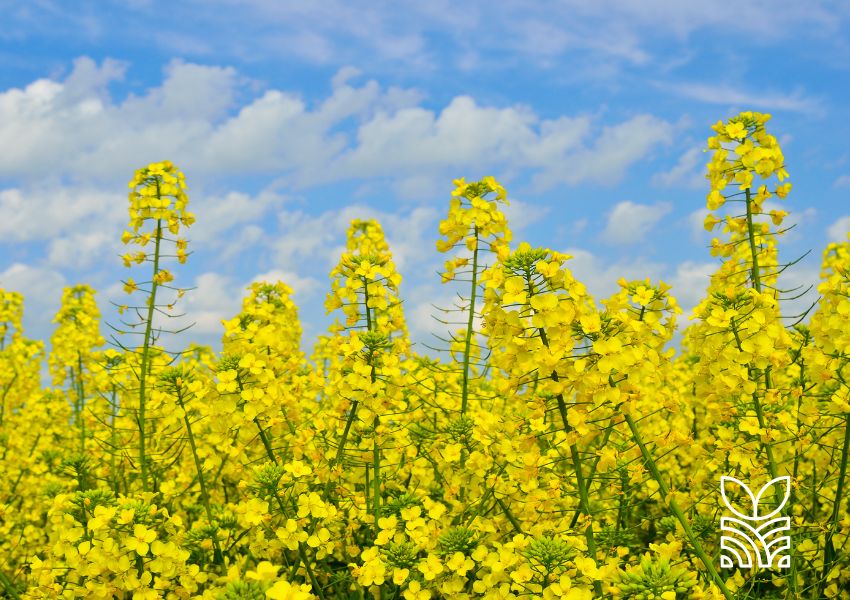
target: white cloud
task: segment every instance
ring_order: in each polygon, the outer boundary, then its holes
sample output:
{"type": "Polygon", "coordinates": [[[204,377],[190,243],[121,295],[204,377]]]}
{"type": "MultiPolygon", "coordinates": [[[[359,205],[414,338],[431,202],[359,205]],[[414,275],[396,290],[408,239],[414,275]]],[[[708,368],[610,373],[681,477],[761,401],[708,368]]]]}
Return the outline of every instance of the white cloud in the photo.
{"type": "Polygon", "coordinates": [[[406,194],[450,170],[532,170],[539,188],[590,181],[616,181],[628,168],[660,144],[669,143],[673,125],[646,113],[623,122],[600,126],[587,116],[561,116],[546,120],[524,105],[488,107],[467,96],[457,96],[435,110],[421,106],[421,94],[415,90],[384,89],[374,80],[355,85],[356,70],[344,68],[333,78],[331,95],[312,105],[293,93],[270,88],[254,99],[242,100],[247,83],[232,68],[173,62],[166,67],[162,84],[117,102],[109,93],[109,83],[124,76],[125,65],[107,59],[98,65],[86,57],[77,60],[71,73],[61,81],[40,79],[29,85],[0,92],[0,148],[0,175],[35,180],[102,179],[115,186],[140,166],[167,157],[187,172],[190,191],[196,178],[259,174],[282,175],[281,183],[304,186],[375,177],[395,179],[406,194]]]}
{"type": "Polygon", "coordinates": [[[419,200],[444,196],[445,178],[434,174],[412,174],[399,179],[395,186],[395,190],[399,197],[408,200],[419,200]]]}
{"type": "Polygon", "coordinates": [[[233,191],[223,194],[192,194],[190,189],[190,208],[196,215],[196,222],[191,228],[188,235],[193,243],[208,245],[214,243],[220,248],[224,243],[223,254],[231,256],[245,250],[250,245],[256,244],[263,240],[263,232],[254,225],[264,219],[270,211],[281,206],[287,198],[269,190],[263,190],[253,196],[242,192],[233,191]],[[233,228],[240,228],[240,236],[226,235],[233,228]]]}
{"type": "Polygon", "coordinates": [[[346,233],[353,219],[375,219],[381,224],[397,267],[401,270],[433,259],[435,253],[436,225],[441,215],[433,207],[419,207],[395,213],[390,213],[363,205],[348,205],[335,210],[327,211],[317,215],[311,215],[301,211],[279,211],[278,218],[280,231],[278,241],[274,243],[276,262],[286,268],[296,270],[305,261],[309,261],[311,268],[331,268],[337,261],[345,246],[346,233]]]}
{"type": "Polygon", "coordinates": [[[556,160],[565,156],[568,151],[575,150],[591,128],[588,117],[568,118],[541,121],[532,110],[520,106],[501,108],[481,106],[470,96],[455,97],[440,113],[419,107],[404,108],[393,113],[379,113],[356,129],[357,145],[341,155],[338,160],[341,171],[349,177],[369,177],[401,172],[406,174],[445,169],[481,168],[489,164],[498,164],[539,168],[554,168],[556,160]]]}
{"type": "Polygon", "coordinates": [[[514,232],[520,232],[529,226],[543,219],[550,212],[550,208],[545,206],[541,206],[511,198],[509,198],[510,204],[500,208],[507,218],[509,228],[514,232]]]}
{"type": "Polygon", "coordinates": [[[628,201],[624,201],[617,204],[608,215],[606,226],[602,234],[603,239],[614,244],[633,244],[644,240],[646,236],[655,226],[662,219],[672,211],[671,203],[661,202],[651,205],[639,204],[628,201]]]}
{"type": "Polygon", "coordinates": [[[51,336],[53,329],[52,318],[60,307],[62,290],[67,282],[62,274],[49,268],[15,262],[0,273],[0,288],[21,293],[24,297],[24,332],[27,337],[46,340],[51,336]]]}
{"type": "Polygon", "coordinates": [[[247,294],[247,289],[252,282],[263,281],[273,282],[282,281],[293,289],[293,300],[297,305],[312,297],[320,286],[319,282],[314,278],[301,276],[295,273],[276,269],[265,273],[258,274],[249,281],[240,283],[234,277],[215,272],[205,272],[196,277],[193,290],[186,292],[185,300],[180,306],[185,315],[180,322],[194,322],[195,326],[190,331],[192,335],[214,336],[216,340],[223,334],[222,320],[232,318],[241,311],[242,301],[247,294]]]}
{"type": "MultiPolygon", "coordinates": [[[[780,296],[782,313],[786,318],[795,320],[808,310],[814,301],[819,297],[816,290],[819,280],[820,269],[817,257],[809,256],[800,263],[794,265],[779,275],[778,288],[782,292],[780,296]]],[[[790,319],[787,324],[793,323],[790,319]]]]}
{"type": "Polygon", "coordinates": [[[420,207],[413,209],[408,213],[382,214],[376,216],[383,227],[397,268],[404,274],[406,270],[432,263],[438,257],[435,247],[438,220],[443,217],[434,207],[420,207]]]}
{"type": "Polygon", "coordinates": [[[644,279],[648,277],[655,281],[659,280],[665,269],[665,264],[650,261],[641,257],[623,259],[612,262],[595,255],[587,250],[576,248],[567,248],[564,252],[574,257],[565,263],[566,268],[570,270],[577,279],[586,285],[589,291],[598,299],[606,298],[620,289],[617,281],[623,277],[629,280],[644,279]]]}
{"type": "Polygon", "coordinates": [[[674,167],[668,171],[655,174],[652,180],[655,184],[664,187],[681,187],[691,189],[698,189],[704,187],[706,183],[704,172],[705,161],[704,154],[700,148],[691,148],[681,156],[674,167]]]}
{"type": "Polygon", "coordinates": [[[719,267],[719,263],[710,263],[686,261],[677,265],[676,269],[669,282],[672,287],[670,294],[675,297],[683,311],[684,322],[690,316],[694,308],[704,296],[709,285],[711,276],[719,267]]]}
{"type": "Polygon", "coordinates": [[[89,267],[97,261],[109,261],[114,265],[118,264],[117,255],[121,253],[123,246],[119,237],[119,230],[105,226],[100,222],[94,228],[86,227],[84,231],[73,232],[69,235],[53,239],[49,244],[47,256],[47,262],[51,267],[62,268],[82,269],[89,267]]]}
{"type": "Polygon", "coordinates": [[[690,228],[692,239],[696,241],[703,239],[709,235],[704,226],[705,219],[710,212],[708,208],[704,207],[690,213],[687,218],[690,228]]]}
{"type": "Polygon", "coordinates": [[[573,222],[569,228],[570,235],[580,235],[587,227],[590,221],[586,218],[582,218],[573,222]]]}
{"type": "Polygon", "coordinates": [[[605,126],[590,147],[583,147],[551,161],[550,166],[534,178],[538,189],[545,189],[559,183],[575,184],[586,181],[611,184],[619,181],[628,167],[643,158],[657,146],[669,144],[672,139],[674,127],[671,123],[644,113],[617,125],[605,126]],[[563,168],[566,163],[570,168],[563,168]]]}
{"type": "Polygon", "coordinates": [[[783,202],[779,202],[772,200],[767,200],[763,206],[763,212],[768,214],[757,216],[755,220],[770,221],[769,213],[774,210],[781,211],[783,210],[789,212],[783,221],[781,228],[784,230],[791,229],[785,233],[784,240],[792,241],[806,238],[804,227],[809,224],[815,221],[818,213],[817,209],[811,206],[800,209],[791,210],[788,205],[783,202]]]}
{"type": "MultiPolygon", "coordinates": [[[[670,293],[676,298],[683,310],[683,323],[687,321],[697,304],[705,297],[711,276],[718,270],[720,263],[685,261],[676,266],[676,269],[669,281],[672,286],[670,293]]],[[[799,315],[807,309],[817,296],[811,291],[804,293],[809,287],[818,285],[818,267],[809,260],[805,260],[780,273],[777,286],[780,291],[782,314],[789,318],[799,315]]]]}
{"type": "MultiPolygon", "coordinates": [[[[126,197],[119,187],[115,192],[104,184],[97,187],[90,185],[37,184],[0,190],[0,239],[4,242],[38,242],[47,244],[46,259],[52,267],[80,269],[87,268],[99,261],[119,264],[116,256],[125,250],[120,241],[121,232],[127,225],[126,197]]],[[[197,221],[188,232],[191,250],[201,249],[204,253],[214,246],[217,260],[229,260],[265,240],[266,233],[258,225],[270,210],[283,204],[285,197],[267,190],[251,195],[239,192],[209,195],[190,189],[190,209],[197,214],[197,221]]]]}
{"type": "Polygon", "coordinates": [[[114,180],[117,173],[128,180],[134,169],[168,155],[178,164],[189,155],[198,153],[195,145],[208,137],[211,124],[221,117],[232,101],[236,73],[232,69],[194,65],[173,62],[167,68],[162,86],[150,89],[144,96],[130,96],[118,104],[113,101],[108,90],[108,83],[123,76],[124,69],[108,58],[98,66],[90,59],[83,57],[75,61],[73,70],[62,82],[40,79],[21,89],[13,88],[0,93],[0,140],[8,150],[0,152],[0,174],[18,177],[49,178],[98,176],[114,180]]]}
{"type": "Polygon", "coordinates": [[[828,239],[832,242],[838,242],[847,241],[848,233],[850,230],[850,216],[843,216],[830,225],[827,230],[828,239]]]}
{"type": "Polygon", "coordinates": [[[833,187],[838,188],[850,187],[850,175],[841,175],[834,181],[833,187]]]}
{"type": "MultiPolygon", "coordinates": [[[[7,242],[36,241],[50,240],[60,236],[78,234],[81,224],[96,224],[101,229],[118,227],[126,214],[126,194],[121,190],[115,193],[89,186],[37,185],[0,190],[0,213],[3,217],[0,221],[0,240],[7,242]]],[[[120,238],[120,230],[115,235],[120,238]]]]}
{"type": "Polygon", "coordinates": [[[750,108],[772,110],[783,110],[806,113],[818,113],[821,109],[821,100],[808,96],[799,89],[791,93],[768,90],[750,91],[735,86],[715,83],[708,84],[696,83],[677,83],[675,84],[663,84],[659,86],[683,97],[706,103],[738,107],[743,109],[750,108]]]}
{"type": "Polygon", "coordinates": [[[718,269],[718,264],[690,261],[685,261],[673,266],[651,261],[641,257],[627,259],[607,260],[583,249],[569,248],[565,252],[574,256],[565,265],[579,281],[583,282],[591,293],[598,299],[608,297],[619,290],[618,280],[623,277],[628,281],[649,279],[654,284],[663,281],[672,286],[670,293],[683,309],[685,319],[703,296],[710,282],[710,276],[718,269]]]}
{"type": "Polygon", "coordinates": [[[458,314],[444,313],[443,310],[451,309],[457,300],[457,296],[447,287],[428,283],[411,289],[405,299],[405,315],[412,339],[419,343],[441,348],[444,344],[434,336],[446,339],[450,333],[458,329],[461,325],[447,324],[439,321],[455,321],[459,320],[458,314]]]}
{"type": "Polygon", "coordinates": [[[194,285],[194,289],[187,292],[182,308],[186,315],[186,320],[195,323],[191,334],[199,334],[216,335],[220,337],[223,332],[221,320],[235,316],[240,311],[242,297],[239,289],[230,277],[213,272],[206,272],[197,276],[194,285]]]}
{"type": "Polygon", "coordinates": [[[276,269],[271,271],[257,275],[249,283],[262,282],[274,283],[280,281],[292,288],[294,299],[306,299],[311,297],[317,292],[321,285],[319,281],[312,277],[305,277],[293,272],[276,269]]]}
{"type": "MultiPolygon", "coordinates": [[[[761,43],[811,36],[840,43],[841,26],[847,14],[837,3],[816,1],[801,4],[792,0],[776,0],[767,11],[763,0],[742,0],[735,4],[735,18],[729,18],[729,5],[719,0],[680,2],[673,0],[628,0],[594,3],[578,0],[555,2],[506,0],[496,3],[474,0],[458,3],[441,0],[423,2],[397,1],[389,11],[383,4],[329,0],[317,4],[284,0],[221,0],[201,2],[197,0],[170,6],[171,19],[161,25],[157,41],[168,52],[208,54],[210,31],[216,32],[216,51],[239,59],[257,61],[259,55],[273,61],[284,59],[324,65],[355,59],[368,67],[409,68],[427,72],[435,69],[440,57],[448,54],[454,63],[465,63],[468,69],[482,61],[504,58],[545,67],[558,58],[589,54],[594,66],[614,61],[640,65],[652,62],[651,43],[663,38],[666,52],[670,43],[687,44],[692,36],[742,35],[761,43]],[[487,31],[488,35],[470,36],[469,31],[487,31]],[[203,20],[196,19],[199,11],[205,12],[203,20]]],[[[127,15],[120,33],[142,38],[144,24],[159,15],[155,8],[143,5],[127,15]]],[[[67,11],[67,18],[84,32],[100,21],[98,13],[90,13],[88,20],[81,22],[80,10],[67,11]]],[[[11,31],[23,26],[45,28],[42,20],[22,19],[14,10],[11,31]]],[[[108,23],[101,23],[98,29],[108,31],[108,23]]],[[[68,26],[56,30],[67,32],[68,26]]]]}

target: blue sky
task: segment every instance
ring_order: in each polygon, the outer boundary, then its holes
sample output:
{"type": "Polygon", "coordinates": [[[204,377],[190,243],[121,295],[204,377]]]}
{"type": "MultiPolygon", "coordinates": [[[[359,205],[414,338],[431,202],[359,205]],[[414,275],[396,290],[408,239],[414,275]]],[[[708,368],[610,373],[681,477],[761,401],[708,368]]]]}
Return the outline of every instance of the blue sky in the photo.
{"type": "Polygon", "coordinates": [[[431,303],[447,305],[453,296],[435,274],[444,258],[434,248],[437,224],[447,209],[453,178],[494,175],[508,187],[515,238],[573,254],[572,269],[599,296],[613,292],[619,277],[665,279],[686,308],[695,305],[714,266],[701,225],[706,193],[704,144],[712,123],[746,109],[772,113],[769,127],[782,143],[794,188],[786,204],[798,226],[781,247],[785,260],[813,250],[785,279],[788,287],[816,282],[822,247],[850,230],[850,101],[850,5],[841,2],[640,0],[612,2],[297,2],[264,0],[12,2],[0,1],[7,23],[0,35],[0,285],[23,292],[27,299],[25,324],[30,336],[48,339],[63,284],[91,283],[106,317],[115,322],[107,301],[123,301],[120,235],[126,223],[126,184],[136,167],[169,158],[186,172],[191,206],[198,219],[190,234],[190,263],[177,270],[177,284],[197,287],[182,305],[196,324],[192,338],[213,345],[220,336],[220,319],[236,314],[246,285],[258,277],[281,277],[295,288],[309,343],[329,323],[322,307],[329,272],[339,254],[350,218],[375,217],[383,223],[401,271],[409,324],[416,340],[429,342],[431,303]]]}

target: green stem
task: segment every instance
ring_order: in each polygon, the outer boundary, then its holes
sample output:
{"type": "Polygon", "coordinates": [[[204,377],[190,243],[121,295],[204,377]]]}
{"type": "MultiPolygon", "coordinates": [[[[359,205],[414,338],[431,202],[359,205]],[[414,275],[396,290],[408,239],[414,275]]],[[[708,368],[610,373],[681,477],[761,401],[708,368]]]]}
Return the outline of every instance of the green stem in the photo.
{"type": "MultiPolygon", "coordinates": [[[[593,560],[597,560],[596,546],[589,500],[588,488],[583,475],[582,463],[578,449],[575,443],[570,445],[571,458],[575,473],[581,508],[582,512],[588,517],[588,521],[585,531],[585,535],[587,542],[588,552],[593,560]]],[[[567,421],[566,408],[562,393],[558,394],[557,399],[559,410],[566,432],[572,431],[567,421]]],[[[597,597],[602,597],[601,581],[595,580],[594,587],[597,597]]],[[[553,372],[553,377],[557,377],[557,374],[553,372]]]]}
{"type": "Polygon", "coordinates": [[[711,578],[721,591],[727,600],[733,600],[733,595],[726,586],[692,529],[684,513],[672,496],[651,454],[643,441],[636,424],[631,415],[626,414],[625,419],[631,431],[632,435],[642,454],[648,469],[659,486],[659,490],[663,498],[668,500],[669,507],[680,523],[694,551],[705,567],[711,578]]]}
{"type": "Polygon", "coordinates": [[[469,381],[471,345],[472,341],[478,282],[478,263],[479,247],[480,241],[478,237],[478,227],[474,226],[474,233],[476,242],[473,252],[472,272],[470,298],[469,312],[464,346],[461,415],[466,413],[468,406],[469,381]]]}
{"type": "Polygon", "coordinates": [[[20,596],[17,591],[12,582],[8,578],[3,571],[0,571],[0,583],[10,597],[16,600],[20,600],[20,596]]]}
{"type": "Polygon", "coordinates": [[[116,454],[118,446],[116,425],[117,415],[116,385],[113,383],[111,389],[111,397],[110,404],[111,408],[110,423],[110,474],[113,481],[113,490],[117,497],[119,490],[118,472],[116,462],[116,454]]]}
{"type": "MultiPolygon", "coordinates": [[[[146,452],[146,424],[145,420],[146,396],[146,382],[150,359],[150,349],[153,327],[153,320],[158,283],[156,277],[159,269],[160,251],[162,236],[161,219],[157,219],[155,234],[155,241],[152,284],[148,302],[146,324],[143,341],[141,362],[139,378],[139,398],[138,415],[139,443],[138,448],[143,490],[147,493],[149,489],[147,457],[146,452]]],[[[157,182],[157,199],[161,199],[159,184],[157,182]]]]}
{"type": "Polygon", "coordinates": [[[299,558],[304,565],[307,572],[316,595],[322,600],[324,600],[324,594],[313,571],[305,551],[303,543],[299,541],[298,546],[299,558]]]}
{"type": "MultiPolygon", "coordinates": [[[[778,478],[778,467],[774,455],[771,443],[759,440],[761,445],[767,454],[769,471],[772,479],[778,478]]],[[[760,401],[758,388],[752,392],[752,401],[760,428],[766,428],[766,423],[763,408],[760,401]]],[[[739,352],[743,352],[742,344],[735,319],[731,318],[730,324],[739,352]]],[[[747,364],[748,378],[752,380],[756,379],[755,368],[747,364]]],[[[764,371],[766,389],[771,389],[771,381],[769,371],[764,371]]],[[[781,504],[783,500],[783,493],[777,487],[776,496],[777,506],[781,504]]]]}
{"type": "Polygon", "coordinates": [[[18,377],[18,373],[16,370],[12,378],[9,382],[4,388],[3,394],[0,398],[0,426],[2,426],[4,421],[6,404],[6,399],[8,394],[18,377]]]}
{"type": "MultiPolygon", "coordinates": [[[[298,542],[298,556],[299,560],[294,562],[290,578],[293,579],[298,570],[299,562],[303,563],[310,579],[313,588],[320,599],[324,600],[324,596],[309,562],[303,542],[298,542]]],[[[269,459],[275,464],[279,464],[272,449],[270,441],[265,431],[256,417],[254,421],[258,428],[260,436],[269,459]]],[[[275,496],[282,516],[288,519],[288,512],[281,498],[277,494],[275,496]]]]}
{"type": "Polygon", "coordinates": [[[15,589],[15,587],[3,571],[0,571],[0,583],[6,591],[10,598],[14,598],[16,600],[20,600],[20,594],[18,594],[18,590],[15,589]]]}
{"type": "Polygon", "coordinates": [[[377,415],[374,420],[374,426],[375,432],[373,440],[373,499],[374,505],[375,533],[377,537],[379,530],[378,522],[381,512],[381,487],[380,464],[380,447],[377,440],[377,431],[379,424],[379,418],[377,415]]]}
{"type": "MultiPolygon", "coordinates": [[[[751,280],[754,288],[758,293],[762,293],[762,286],[757,244],[753,220],[752,199],[751,191],[749,187],[745,190],[746,206],[746,217],[748,240],[751,253],[751,280]]],[[[779,475],[778,465],[773,451],[772,442],[761,442],[767,454],[771,479],[776,479],[779,475]]],[[[755,390],[752,397],[754,407],[760,428],[764,429],[766,425],[761,400],[758,396],[758,390],[755,390]]],[[[787,579],[792,592],[796,597],[797,591],[797,585],[796,562],[792,554],[791,558],[790,573],[787,579]]],[[[763,370],[765,390],[773,389],[770,365],[763,370]]],[[[781,506],[784,501],[784,495],[779,486],[776,486],[775,497],[776,506],[781,506]]],[[[753,368],[748,366],[748,370],[752,373],[753,368]]]]}
{"type": "MultiPolygon", "coordinates": [[[[184,422],[186,427],[188,438],[196,469],[201,492],[202,502],[210,525],[212,526],[213,522],[213,518],[208,491],[207,489],[202,467],[198,454],[196,444],[188,414],[185,407],[181,391],[178,387],[176,393],[177,401],[183,413],[184,422]]],[[[215,564],[223,564],[223,557],[217,537],[215,533],[213,539],[214,551],[214,560],[215,564]]]]}
{"type": "MultiPolygon", "coordinates": [[[[799,383],[801,392],[800,396],[797,400],[796,411],[796,430],[798,435],[801,427],[801,411],[803,398],[805,394],[805,360],[801,358],[800,361],[800,376],[799,383]]],[[[796,481],[799,473],[799,468],[801,456],[796,443],[795,442],[792,475],[792,479],[796,481]]],[[[808,336],[804,344],[808,345],[808,336]]],[[[792,492],[792,501],[796,495],[792,492]]]]}
{"type": "MultiPolygon", "coordinates": [[[[359,404],[357,400],[354,400],[350,409],[348,417],[341,437],[339,443],[336,455],[333,462],[330,466],[332,471],[341,462],[344,455],[346,442],[352,425],[355,418],[355,415],[359,404]]],[[[329,496],[331,481],[330,480],[325,484],[324,494],[326,498],[329,496]]],[[[335,496],[332,500],[336,506],[335,496]]]]}
{"type": "MultiPolygon", "coordinates": [[[[581,458],[576,443],[571,443],[570,448],[571,460],[573,464],[582,512],[589,518],[585,531],[589,555],[596,561],[597,555],[589,500],[588,485],[584,477],[581,458]]],[[[563,425],[565,433],[569,434],[572,430],[568,420],[565,400],[562,393],[558,393],[556,397],[558,409],[563,425]]],[[[545,329],[541,327],[538,331],[544,347],[549,348],[549,342],[545,329]]],[[[594,580],[594,590],[598,598],[602,596],[601,581],[594,580]]],[[[557,383],[559,379],[557,372],[553,371],[550,378],[557,383]]],[[[533,290],[529,279],[529,291],[532,296],[533,290]]]]}
{"type": "MultiPolygon", "coordinates": [[[[480,240],[477,224],[473,229],[475,237],[475,247],[473,251],[472,270],[469,311],[465,336],[463,360],[461,404],[461,416],[465,415],[468,408],[469,386],[472,338],[474,334],[473,330],[478,287],[478,261],[480,240]]],[[[461,468],[465,467],[467,456],[467,452],[465,446],[461,448],[460,463],[461,468]]],[[[459,494],[459,499],[463,503],[466,493],[466,487],[462,485],[459,494]]]]}
{"type": "MultiPolygon", "coordinates": [[[[751,191],[748,187],[745,191],[746,199],[746,219],[749,245],[751,252],[751,266],[750,275],[753,287],[757,292],[762,293],[762,287],[760,269],[753,218],[751,191]]],[[[773,453],[772,446],[768,441],[763,443],[767,454],[771,478],[775,479],[778,475],[777,464],[773,453]]],[[[755,410],[760,428],[765,428],[764,411],[756,389],[752,397],[755,410]]],[[[766,390],[773,389],[769,367],[763,373],[766,390]]],[[[781,502],[783,498],[782,493],[777,489],[777,502],[781,502]]],[[[736,332],[736,338],[740,350],[740,341],[736,332]]]]}
{"type": "Polygon", "coordinates": [[[825,538],[824,561],[820,585],[821,591],[826,584],[826,579],[836,558],[836,554],[833,543],[833,537],[839,526],[839,519],[841,515],[841,509],[844,498],[844,489],[848,463],[848,455],[850,452],[850,413],[845,413],[845,433],[844,438],[836,492],[830,522],[830,526],[825,538]]]}
{"type": "Polygon", "coordinates": [[[761,293],[762,289],[757,244],[756,246],[753,218],[751,192],[749,188],[745,190],[746,198],[746,218],[748,234],[748,239],[751,252],[752,263],[750,272],[751,276],[751,280],[754,288],[757,292],[761,293]]]}
{"type": "MultiPolygon", "coordinates": [[[[600,460],[601,456],[597,454],[590,466],[589,472],[586,478],[586,484],[588,490],[591,487],[595,476],[597,467],[600,460]]],[[[613,423],[606,428],[600,447],[606,447],[610,438],[611,432],[613,428],[613,423]]],[[[570,524],[570,528],[576,527],[575,526],[581,513],[581,507],[575,511],[570,524]]]]}
{"type": "Polygon", "coordinates": [[[523,534],[523,532],[520,524],[516,518],[509,509],[508,507],[501,498],[496,497],[496,501],[499,506],[502,510],[506,517],[513,527],[518,534],[523,534]]]}
{"type": "Polygon", "coordinates": [[[254,417],[253,421],[256,425],[259,431],[259,435],[262,442],[267,455],[274,464],[279,464],[276,458],[272,447],[269,439],[265,431],[260,422],[258,417],[254,417]]]}
{"type": "Polygon", "coordinates": [[[78,423],[80,430],[80,450],[81,454],[85,454],[85,449],[86,431],[84,418],[85,402],[85,392],[83,378],[83,373],[82,354],[78,349],[77,356],[77,395],[79,408],[77,413],[78,423]]]}
{"type": "MultiPolygon", "coordinates": [[[[341,462],[344,455],[345,447],[350,430],[354,420],[359,403],[356,399],[353,402],[338,446],[337,453],[332,464],[330,465],[332,469],[341,462]]],[[[364,287],[364,299],[365,315],[367,323],[367,330],[371,332],[373,323],[369,303],[368,283],[364,276],[362,279],[364,287]]],[[[323,495],[327,498],[329,494],[331,481],[327,481],[323,495]]],[[[374,365],[372,365],[371,372],[371,380],[374,384],[376,377],[376,371],[374,365]]],[[[336,506],[335,497],[333,501],[336,506]]]]}

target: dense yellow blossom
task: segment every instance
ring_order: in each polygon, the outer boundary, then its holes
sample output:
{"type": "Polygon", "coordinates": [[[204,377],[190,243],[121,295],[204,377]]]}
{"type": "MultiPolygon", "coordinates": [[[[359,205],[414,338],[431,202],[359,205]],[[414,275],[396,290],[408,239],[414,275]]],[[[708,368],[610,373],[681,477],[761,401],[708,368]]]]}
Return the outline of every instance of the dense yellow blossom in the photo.
{"type": "Polygon", "coordinates": [[[0,288],[0,596],[14,598],[235,599],[592,599],[850,598],[848,483],[850,432],[850,237],[824,251],[819,300],[809,320],[787,318],[778,284],[781,239],[790,189],[780,144],[765,128],[770,116],[747,112],[715,124],[709,147],[706,229],[717,232],[710,251],[720,262],[679,338],[677,291],[663,281],[621,279],[610,297],[595,299],[573,273],[569,254],[523,242],[515,245],[503,210],[509,193],[494,177],[455,182],[436,248],[448,255],[441,279],[457,289],[458,305],[437,315],[453,326],[438,357],[419,355],[408,334],[398,272],[381,226],[374,220],[353,221],[339,263],[332,269],[325,307],[335,320],[307,357],[291,288],[283,281],[251,283],[238,314],[222,322],[222,353],[195,344],[171,354],[160,341],[168,313],[186,291],[174,286],[189,255],[185,229],[192,224],[183,174],[167,160],[139,169],[132,179],[124,264],[135,272],[122,283],[128,299],[121,313],[139,315],[139,322],[114,328],[107,348],[92,288],[74,285],[64,291],[49,352],[23,334],[23,297],[0,288]],[[782,474],[792,477],[793,568],[768,572],[718,571],[719,536],[718,479],[730,473],[757,486],[782,474]],[[52,386],[40,381],[45,357],[52,386]]]}

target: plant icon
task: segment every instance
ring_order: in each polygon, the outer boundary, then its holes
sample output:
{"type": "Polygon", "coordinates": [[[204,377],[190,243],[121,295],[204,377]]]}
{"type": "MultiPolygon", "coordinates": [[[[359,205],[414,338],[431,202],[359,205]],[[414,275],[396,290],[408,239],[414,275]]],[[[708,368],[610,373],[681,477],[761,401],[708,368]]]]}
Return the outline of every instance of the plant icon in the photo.
{"type": "Polygon", "coordinates": [[[721,521],[721,551],[720,564],[722,568],[773,568],[790,568],[790,554],[784,552],[790,549],[790,518],[777,516],[785,506],[790,496],[790,476],[779,477],[767,482],[755,496],[746,484],[733,477],[723,476],[721,480],[721,494],[725,505],[734,516],[722,516],[721,521]],[[770,493],[776,494],[776,486],[782,485],[782,502],[770,512],[763,513],[762,500],[770,493]],[[735,502],[739,497],[742,502],[735,502]]]}

